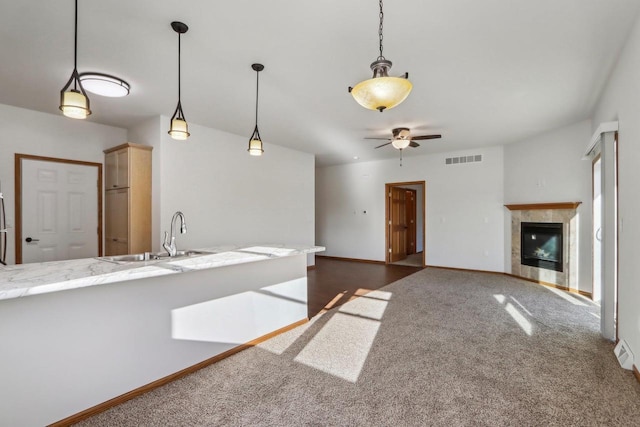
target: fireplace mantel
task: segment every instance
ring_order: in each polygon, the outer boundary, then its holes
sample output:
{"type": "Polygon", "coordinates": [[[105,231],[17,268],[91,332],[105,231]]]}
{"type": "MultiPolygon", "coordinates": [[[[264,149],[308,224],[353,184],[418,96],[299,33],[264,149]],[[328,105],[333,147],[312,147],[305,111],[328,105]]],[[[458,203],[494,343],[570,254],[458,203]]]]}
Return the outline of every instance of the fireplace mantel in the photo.
{"type": "Polygon", "coordinates": [[[582,202],[579,201],[575,202],[569,202],[549,203],[527,204],[511,204],[503,205],[511,211],[520,210],[546,210],[553,209],[551,210],[570,209],[576,209],[582,202]]]}

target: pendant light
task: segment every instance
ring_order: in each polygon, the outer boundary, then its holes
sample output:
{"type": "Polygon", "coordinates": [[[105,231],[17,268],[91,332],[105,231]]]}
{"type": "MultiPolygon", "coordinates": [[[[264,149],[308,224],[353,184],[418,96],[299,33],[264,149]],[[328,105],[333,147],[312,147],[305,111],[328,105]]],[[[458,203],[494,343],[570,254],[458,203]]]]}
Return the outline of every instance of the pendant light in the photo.
{"type": "Polygon", "coordinates": [[[256,96],[255,123],[255,127],[253,133],[250,138],[248,151],[250,155],[255,156],[260,156],[264,153],[263,147],[263,143],[260,137],[258,126],[258,106],[259,84],[259,72],[263,70],[264,66],[261,64],[256,63],[251,66],[254,71],[256,71],[256,96]]]}
{"type": "Polygon", "coordinates": [[[170,130],[168,132],[171,137],[176,140],[185,140],[191,135],[188,131],[188,126],[182,110],[181,101],[181,34],[188,32],[188,26],[181,22],[173,21],[171,25],[174,31],[178,33],[178,103],[173,115],[171,118],[170,130]]]}
{"type": "Polygon", "coordinates": [[[353,87],[349,87],[349,91],[357,102],[365,108],[382,112],[386,109],[390,109],[402,103],[407,97],[412,89],[412,85],[408,78],[408,72],[401,77],[389,77],[388,72],[393,63],[383,56],[383,1],[379,0],[379,57],[369,66],[373,72],[373,78],[361,82],[353,87]]]}
{"type": "Polygon", "coordinates": [[[76,119],[84,119],[91,114],[90,106],[90,102],[80,81],[77,69],[77,53],[78,1],[75,0],[74,42],[74,68],[70,78],[60,93],[60,104],[59,108],[65,116],[76,119]]]}

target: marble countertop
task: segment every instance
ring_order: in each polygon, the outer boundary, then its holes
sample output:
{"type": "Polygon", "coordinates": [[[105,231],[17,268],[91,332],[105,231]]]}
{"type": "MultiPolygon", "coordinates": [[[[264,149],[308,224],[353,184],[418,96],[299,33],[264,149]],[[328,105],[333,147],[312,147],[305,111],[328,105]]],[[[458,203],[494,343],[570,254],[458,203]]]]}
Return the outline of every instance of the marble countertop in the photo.
{"type": "Polygon", "coordinates": [[[11,265],[0,268],[0,300],[10,299],[47,293],[164,275],[184,273],[190,271],[215,268],[238,264],[324,251],[325,247],[313,246],[283,245],[257,245],[255,246],[231,246],[202,248],[197,250],[209,253],[199,255],[147,261],[113,262],[98,258],[93,258],[29,264],[11,265]]]}

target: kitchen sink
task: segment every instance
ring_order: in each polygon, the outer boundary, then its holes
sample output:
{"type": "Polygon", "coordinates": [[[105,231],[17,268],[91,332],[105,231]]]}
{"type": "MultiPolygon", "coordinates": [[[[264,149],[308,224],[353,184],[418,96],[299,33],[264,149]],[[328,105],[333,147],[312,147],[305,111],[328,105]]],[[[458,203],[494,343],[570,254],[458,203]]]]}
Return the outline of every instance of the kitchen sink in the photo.
{"type": "Polygon", "coordinates": [[[160,252],[156,253],[148,252],[136,254],[119,255],[115,256],[97,257],[98,260],[116,263],[148,262],[153,261],[167,261],[187,257],[212,254],[212,252],[193,250],[178,250],[175,256],[171,257],[165,252],[160,252]]]}

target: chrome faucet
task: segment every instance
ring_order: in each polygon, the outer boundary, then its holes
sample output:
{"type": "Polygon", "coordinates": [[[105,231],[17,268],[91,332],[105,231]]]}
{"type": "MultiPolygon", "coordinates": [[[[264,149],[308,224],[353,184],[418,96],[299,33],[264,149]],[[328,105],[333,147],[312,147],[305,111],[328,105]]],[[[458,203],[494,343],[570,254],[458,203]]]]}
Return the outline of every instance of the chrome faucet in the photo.
{"type": "Polygon", "coordinates": [[[166,231],[164,233],[163,243],[162,246],[167,252],[170,257],[176,256],[177,250],[175,243],[175,224],[177,219],[180,218],[181,225],[180,226],[180,234],[187,234],[187,229],[184,214],[178,210],[173,216],[171,222],[170,237],[166,231]]]}

